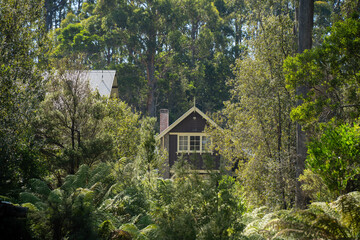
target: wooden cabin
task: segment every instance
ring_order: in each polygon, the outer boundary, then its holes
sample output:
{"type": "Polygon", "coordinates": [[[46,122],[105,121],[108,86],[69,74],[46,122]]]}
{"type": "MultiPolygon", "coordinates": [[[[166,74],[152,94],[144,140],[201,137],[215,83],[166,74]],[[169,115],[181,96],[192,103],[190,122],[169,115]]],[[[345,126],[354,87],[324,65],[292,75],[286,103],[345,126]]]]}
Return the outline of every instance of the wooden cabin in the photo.
{"type": "Polygon", "coordinates": [[[209,170],[218,170],[220,166],[220,155],[215,152],[209,147],[211,140],[204,131],[207,124],[218,127],[210,118],[195,106],[194,106],[173,123],[169,127],[169,111],[166,109],[160,109],[160,133],[156,138],[160,140],[161,148],[168,150],[168,157],[164,177],[169,178],[172,173],[171,168],[177,160],[181,157],[190,163],[197,172],[201,173],[205,173],[209,170]]]}

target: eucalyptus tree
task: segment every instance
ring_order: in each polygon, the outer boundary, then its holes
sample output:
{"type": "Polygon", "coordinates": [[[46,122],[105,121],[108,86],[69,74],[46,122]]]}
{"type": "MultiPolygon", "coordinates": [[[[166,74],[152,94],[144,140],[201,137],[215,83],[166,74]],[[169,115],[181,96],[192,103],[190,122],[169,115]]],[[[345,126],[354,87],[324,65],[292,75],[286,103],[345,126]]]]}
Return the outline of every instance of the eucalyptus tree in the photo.
{"type": "Polygon", "coordinates": [[[108,20],[107,24],[112,28],[120,31],[123,37],[122,42],[126,49],[126,61],[133,64],[140,65],[147,83],[146,112],[151,116],[155,116],[156,106],[156,99],[157,83],[161,72],[165,70],[160,68],[160,62],[171,54],[171,47],[166,43],[168,33],[176,27],[176,16],[174,16],[173,1],[168,0],[166,1],[116,1],[110,3],[102,1],[97,2],[97,11],[108,20]]]}
{"type": "Polygon", "coordinates": [[[308,96],[303,96],[303,103],[292,110],[292,117],[309,129],[313,129],[310,125],[315,125],[319,122],[328,121],[333,118],[339,123],[347,122],[350,123],[355,121],[359,116],[359,95],[358,91],[359,85],[359,78],[358,74],[359,70],[359,56],[352,53],[359,52],[359,38],[360,26],[358,18],[351,18],[335,23],[330,30],[330,32],[321,45],[294,57],[288,58],[285,63],[284,68],[289,91],[293,91],[298,84],[306,85],[310,90],[308,96]]]}
{"type": "Polygon", "coordinates": [[[245,193],[250,203],[256,205],[266,204],[273,207],[278,206],[285,208],[292,207],[294,202],[294,171],[295,143],[294,134],[295,128],[290,116],[291,109],[294,104],[293,94],[287,90],[282,67],[285,58],[294,54],[296,42],[293,33],[294,22],[292,18],[295,10],[289,1],[276,1],[271,4],[262,4],[256,1],[248,1],[249,14],[247,25],[247,31],[250,37],[246,43],[248,48],[247,55],[243,54],[242,59],[238,59],[233,70],[235,77],[227,82],[231,88],[231,100],[226,102],[222,115],[224,130],[214,133],[214,144],[218,146],[220,153],[229,159],[240,160],[238,176],[244,186],[245,193]],[[242,164],[241,159],[247,159],[242,164]]]}
{"type": "MultiPolygon", "coordinates": [[[[173,66],[177,66],[176,69],[184,89],[185,93],[183,100],[189,108],[194,97],[199,107],[206,111],[214,111],[220,109],[224,105],[221,103],[229,97],[228,89],[225,83],[227,78],[233,75],[229,66],[234,63],[234,58],[232,46],[233,41],[232,38],[233,33],[231,27],[233,15],[229,12],[236,10],[229,6],[225,1],[210,1],[199,0],[195,1],[177,1],[177,5],[180,9],[179,14],[180,26],[177,31],[173,31],[169,36],[170,43],[174,49],[174,53],[172,59],[173,66]]],[[[172,108],[173,99],[168,99],[164,96],[169,92],[165,88],[162,96],[164,100],[163,105],[168,106],[172,108]]],[[[173,109],[177,112],[179,110],[173,109]]]]}
{"type": "Polygon", "coordinates": [[[164,107],[169,108],[175,119],[191,105],[195,96],[198,104],[204,110],[213,111],[222,107],[222,101],[227,100],[229,96],[228,89],[225,83],[226,79],[232,75],[230,67],[241,50],[241,41],[244,36],[245,6],[222,0],[212,1],[177,1],[173,0],[159,1],[118,1],[99,1],[95,3],[83,3],[79,14],[68,13],[67,17],[61,22],[61,27],[52,34],[55,46],[50,55],[55,58],[62,58],[73,53],[81,53],[84,57],[84,64],[96,69],[103,68],[116,69],[118,73],[120,97],[143,112],[153,117],[158,107],[164,107]]]}
{"type": "Polygon", "coordinates": [[[66,17],[61,23],[61,27],[53,31],[50,35],[52,38],[54,45],[50,52],[48,53],[50,58],[58,60],[63,59],[76,59],[78,55],[81,55],[82,64],[86,65],[88,68],[92,68],[101,67],[102,60],[102,51],[104,48],[103,39],[99,33],[90,31],[86,24],[80,22],[80,18],[74,14],[70,12],[66,17]]]}
{"type": "MultiPolygon", "coordinates": [[[[314,5],[314,0],[299,0],[299,6],[298,29],[299,29],[298,36],[298,52],[301,53],[307,49],[311,49],[312,45],[312,31],[313,27],[314,5]]],[[[306,135],[299,123],[297,123],[296,130],[296,144],[297,155],[296,162],[296,179],[303,173],[305,166],[305,161],[307,152],[306,143],[306,135]]],[[[305,208],[305,201],[303,193],[301,187],[301,182],[297,180],[296,189],[296,207],[301,208],[305,208]]],[[[308,93],[309,89],[306,85],[299,85],[296,89],[296,95],[305,97],[308,93]]],[[[300,106],[302,102],[300,98],[296,104],[300,106]]]]}
{"type": "Polygon", "coordinates": [[[65,18],[67,10],[67,1],[60,0],[45,0],[44,3],[44,7],[46,10],[45,15],[45,19],[46,29],[49,30],[53,28],[54,27],[59,27],[62,19],[65,18]]]}
{"type": "Polygon", "coordinates": [[[71,12],[77,15],[80,14],[82,8],[84,4],[91,4],[95,3],[95,0],[85,0],[87,1],[81,0],[43,0],[43,4],[45,11],[44,16],[45,14],[45,26],[47,31],[49,31],[53,29],[59,28],[61,25],[62,20],[66,18],[67,14],[71,12]]]}

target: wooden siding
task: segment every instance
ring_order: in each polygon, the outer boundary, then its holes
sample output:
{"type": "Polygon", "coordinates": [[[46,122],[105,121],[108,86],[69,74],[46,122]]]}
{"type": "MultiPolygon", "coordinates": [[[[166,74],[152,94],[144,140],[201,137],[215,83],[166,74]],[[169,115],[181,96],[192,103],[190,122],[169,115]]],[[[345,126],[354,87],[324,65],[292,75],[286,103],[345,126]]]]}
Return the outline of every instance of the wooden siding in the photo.
{"type": "Polygon", "coordinates": [[[205,128],[206,124],[206,120],[199,114],[197,112],[193,112],[188,116],[180,123],[169,132],[203,132],[205,128]]]}
{"type": "Polygon", "coordinates": [[[170,135],[169,148],[169,162],[170,168],[172,167],[177,158],[177,135],[170,135]]]}

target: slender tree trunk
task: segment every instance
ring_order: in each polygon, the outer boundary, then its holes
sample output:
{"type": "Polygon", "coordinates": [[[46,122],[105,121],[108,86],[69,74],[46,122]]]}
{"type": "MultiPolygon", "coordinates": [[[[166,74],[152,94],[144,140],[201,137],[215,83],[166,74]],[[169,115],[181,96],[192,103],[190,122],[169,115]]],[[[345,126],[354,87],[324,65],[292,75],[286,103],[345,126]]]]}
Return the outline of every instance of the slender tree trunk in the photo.
{"type": "MultiPolygon", "coordinates": [[[[150,117],[155,117],[155,93],[157,85],[157,80],[155,76],[155,60],[157,41],[157,30],[154,28],[149,28],[147,34],[148,35],[147,48],[146,63],[145,63],[147,71],[148,92],[147,101],[147,112],[150,117]]],[[[156,23],[155,19],[156,17],[156,13],[154,13],[152,22],[153,22],[154,27],[156,23]]]]}
{"type": "MultiPolygon", "coordinates": [[[[72,122],[71,131],[71,137],[72,149],[74,153],[75,150],[75,131],[74,122],[72,122]]],[[[70,174],[74,174],[75,172],[75,157],[73,153],[72,152],[71,156],[70,169],[70,174]]]]}
{"type": "Polygon", "coordinates": [[[45,3],[45,10],[46,8],[45,16],[46,14],[45,19],[45,23],[46,29],[48,32],[51,28],[52,30],[53,20],[53,14],[52,1],[48,0],[46,0],[45,3]]]}
{"type": "Polygon", "coordinates": [[[154,54],[150,54],[152,55],[148,57],[148,60],[146,64],[147,66],[147,71],[148,87],[147,106],[147,112],[151,117],[155,117],[155,93],[156,87],[155,68],[155,63],[154,65],[155,57],[155,51],[154,54]]]}
{"type": "Polygon", "coordinates": [[[198,21],[192,21],[191,38],[192,39],[191,42],[191,50],[192,56],[191,61],[192,59],[192,65],[195,66],[195,60],[196,52],[195,48],[196,34],[198,30],[198,21]]]}
{"type": "Polygon", "coordinates": [[[278,100],[278,151],[277,155],[279,164],[279,173],[280,193],[281,195],[283,208],[286,209],[287,207],[287,205],[285,195],[285,180],[283,168],[284,165],[283,160],[281,156],[282,146],[282,125],[281,112],[282,112],[280,95],[278,92],[277,96],[278,100]]]}
{"type": "MultiPolygon", "coordinates": [[[[298,43],[298,52],[301,53],[306,49],[310,49],[312,46],[312,32],[313,26],[314,4],[314,0],[299,0],[299,14],[298,21],[299,25],[298,32],[299,30],[298,43]]],[[[297,123],[296,136],[296,149],[297,153],[296,166],[296,176],[297,180],[296,185],[295,206],[301,209],[305,207],[305,201],[304,194],[301,188],[301,182],[298,181],[299,176],[303,173],[305,166],[305,161],[307,153],[306,140],[306,135],[299,123],[297,123]]],[[[296,94],[299,95],[306,96],[309,90],[307,86],[302,85],[297,87],[296,94]]],[[[297,102],[297,106],[301,105],[303,101],[299,100],[297,102]]]]}
{"type": "Polygon", "coordinates": [[[242,25],[239,23],[237,17],[235,20],[235,57],[237,60],[240,56],[240,50],[239,50],[241,43],[242,32],[241,27],[242,25]]]}

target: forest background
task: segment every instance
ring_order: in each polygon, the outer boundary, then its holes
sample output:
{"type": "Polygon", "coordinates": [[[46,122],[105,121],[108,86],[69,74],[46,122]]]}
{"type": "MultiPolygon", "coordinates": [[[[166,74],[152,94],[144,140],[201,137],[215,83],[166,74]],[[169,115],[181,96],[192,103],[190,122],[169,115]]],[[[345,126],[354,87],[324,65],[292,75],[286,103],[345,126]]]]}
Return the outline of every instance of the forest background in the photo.
{"type": "Polygon", "coordinates": [[[360,233],[360,143],[359,113],[360,53],[360,1],[350,0],[315,1],[204,0],[135,0],[83,1],[49,0],[41,1],[5,0],[0,2],[0,83],[1,87],[0,124],[0,194],[3,199],[29,208],[27,218],[2,217],[0,225],[4,234],[23,239],[305,239],[360,239],[360,233]],[[209,172],[207,179],[191,173],[192,166],[181,160],[174,166],[175,176],[171,179],[162,179],[161,171],[166,154],[157,147],[155,136],[157,130],[156,117],[160,108],[168,108],[172,122],[192,106],[194,97],[198,107],[210,115],[223,129],[206,129],[213,139],[212,145],[223,157],[238,164],[235,176],[209,172]],[[89,69],[117,70],[120,99],[106,99],[91,90],[81,71],[89,69]]]}

